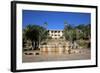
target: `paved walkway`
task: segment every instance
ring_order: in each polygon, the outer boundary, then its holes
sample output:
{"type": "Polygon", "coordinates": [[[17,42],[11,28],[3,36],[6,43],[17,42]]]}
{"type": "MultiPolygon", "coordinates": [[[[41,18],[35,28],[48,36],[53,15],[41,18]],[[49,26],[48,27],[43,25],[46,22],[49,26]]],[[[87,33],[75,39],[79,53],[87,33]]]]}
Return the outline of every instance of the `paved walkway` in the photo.
{"type": "Polygon", "coordinates": [[[38,62],[51,61],[61,61],[74,60],[82,60],[91,59],[91,52],[90,51],[92,50],[86,49],[81,49],[80,51],[82,52],[78,53],[72,53],[70,54],[66,53],[52,52],[38,52],[28,51],[26,54],[28,55],[25,55],[25,52],[23,53],[22,60],[24,63],[27,62],[38,62]],[[29,55],[30,53],[32,55],[29,55]],[[28,52],[29,54],[27,54],[28,52]]]}

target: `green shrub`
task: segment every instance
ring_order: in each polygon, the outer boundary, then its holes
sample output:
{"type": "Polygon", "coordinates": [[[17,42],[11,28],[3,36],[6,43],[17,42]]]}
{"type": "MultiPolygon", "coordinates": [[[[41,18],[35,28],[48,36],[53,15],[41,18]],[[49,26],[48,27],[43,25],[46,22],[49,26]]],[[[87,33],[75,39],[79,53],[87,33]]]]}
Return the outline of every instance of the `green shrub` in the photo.
{"type": "Polygon", "coordinates": [[[78,40],[77,42],[80,47],[85,48],[90,48],[90,43],[91,45],[90,41],[82,40],[78,40]]]}

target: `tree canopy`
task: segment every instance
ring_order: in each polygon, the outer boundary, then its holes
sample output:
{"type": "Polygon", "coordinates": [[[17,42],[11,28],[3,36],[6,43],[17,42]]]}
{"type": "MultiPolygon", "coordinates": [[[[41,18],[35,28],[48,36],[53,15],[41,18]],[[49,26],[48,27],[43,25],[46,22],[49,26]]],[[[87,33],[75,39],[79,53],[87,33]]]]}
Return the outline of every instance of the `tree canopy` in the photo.
{"type": "Polygon", "coordinates": [[[31,40],[32,42],[32,46],[34,46],[33,43],[35,43],[35,45],[36,43],[35,48],[37,48],[39,47],[36,47],[38,42],[38,46],[39,46],[40,42],[45,39],[46,39],[48,34],[46,28],[43,27],[38,25],[27,25],[26,28],[23,29],[24,33],[24,38],[25,36],[27,40],[31,40]]]}
{"type": "MultiPolygon", "coordinates": [[[[78,40],[86,40],[90,42],[87,43],[90,44],[91,32],[91,25],[89,24],[84,25],[86,24],[81,24],[77,26],[75,26],[69,25],[65,26],[64,30],[64,34],[62,35],[66,38],[65,39],[73,43],[78,40]]],[[[85,44],[85,41],[84,42],[83,44],[85,44]]],[[[79,41],[78,43],[80,44],[79,41]]]]}

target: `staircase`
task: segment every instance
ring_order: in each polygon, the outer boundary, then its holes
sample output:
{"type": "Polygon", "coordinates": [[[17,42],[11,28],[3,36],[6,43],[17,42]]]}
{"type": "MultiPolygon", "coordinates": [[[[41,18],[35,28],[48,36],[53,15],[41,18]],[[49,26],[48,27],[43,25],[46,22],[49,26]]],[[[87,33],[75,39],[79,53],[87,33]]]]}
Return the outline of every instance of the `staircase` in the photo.
{"type": "Polygon", "coordinates": [[[48,51],[57,52],[61,52],[65,51],[69,49],[68,46],[68,42],[67,42],[63,39],[48,39],[46,40],[47,44],[45,45],[41,45],[42,47],[41,46],[41,51],[48,51]]]}

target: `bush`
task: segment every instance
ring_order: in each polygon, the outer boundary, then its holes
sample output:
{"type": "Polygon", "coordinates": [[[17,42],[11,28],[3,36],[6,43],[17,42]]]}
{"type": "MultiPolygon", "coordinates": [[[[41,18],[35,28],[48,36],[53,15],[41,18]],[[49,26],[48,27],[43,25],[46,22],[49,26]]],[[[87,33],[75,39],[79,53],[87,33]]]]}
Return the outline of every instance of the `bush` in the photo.
{"type": "Polygon", "coordinates": [[[80,47],[85,48],[90,48],[90,44],[92,44],[88,41],[84,40],[78,40],[77,42],[80,47]]]}

